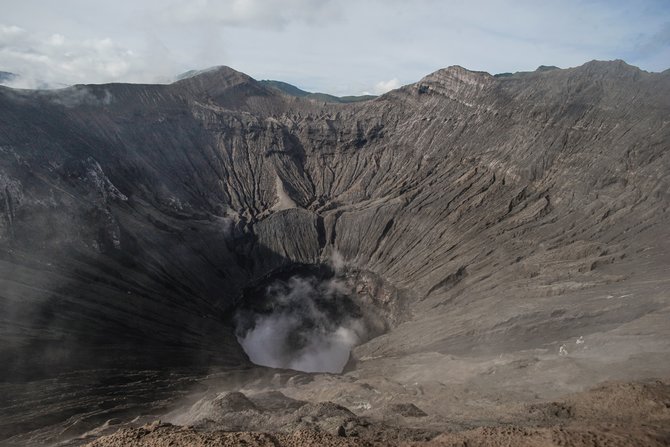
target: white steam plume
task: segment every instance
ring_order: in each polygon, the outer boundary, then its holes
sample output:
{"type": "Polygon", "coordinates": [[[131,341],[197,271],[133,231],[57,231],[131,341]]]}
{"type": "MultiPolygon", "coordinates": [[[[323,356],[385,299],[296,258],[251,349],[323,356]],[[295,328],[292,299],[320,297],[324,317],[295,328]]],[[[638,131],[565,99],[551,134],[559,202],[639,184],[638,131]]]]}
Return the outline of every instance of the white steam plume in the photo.
{"type": "Polygon", "coordinates": [[[268,287],[267,298],[273,305],[273,312],[268,314],[257,314],[241,313],[237,315],[238,327],[246,327],[250,329],[238,332],[238,340],[253,363],[260,365],[281,368],[287,368],[309,372],[325,372],[340,373],[347,363],[351,349],[364,339],[366,331],[362,318],[347,315],[347,305],[351,303],[348,297],[349,291],[341,280],[333,279],[320,282],[313,278],[292,277],[287,283],[279,281],[268,287]]]}

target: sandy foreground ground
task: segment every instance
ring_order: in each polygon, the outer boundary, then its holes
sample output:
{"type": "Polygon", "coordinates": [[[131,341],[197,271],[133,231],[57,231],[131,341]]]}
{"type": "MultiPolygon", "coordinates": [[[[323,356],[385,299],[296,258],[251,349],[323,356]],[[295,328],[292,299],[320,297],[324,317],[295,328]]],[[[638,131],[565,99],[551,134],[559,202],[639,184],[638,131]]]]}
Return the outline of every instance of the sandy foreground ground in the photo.
{"type": "MultiPolygon", "coordinates": [[[[180,426],[158,421],[136,428],[122,428],[113,434],[104,436],[88,444],[89,447],[114,447],[131,446],[154,447],[181,446],[197,447],[236,446],[413,446],[663,446],[670,445],[670,381],[666,379],[631,382],[609,382],[587,391],[570,395],[560,400],[525,406],[527,416],[524,421],[521,414],[514,414],[514,423],[438,433],[416,428],[391,428],[373,420],[362,420],[336,404],[306,405],[294,412],[294,417],[317,422],[312,429],[301,428],[295,431],[271,433],[240,431],[221,431],[201,426],[180,426]]],[[[396,411],[404,414],[407,421],[414,419],[418,428],[424,416],[419,408],[397,406],[396,411]]],[[[239,415],[247,414],[253,417],[249,408],[244,409],[244,399],[238,393],[227,398],[228,410],[237,405],[239,415]]]]}

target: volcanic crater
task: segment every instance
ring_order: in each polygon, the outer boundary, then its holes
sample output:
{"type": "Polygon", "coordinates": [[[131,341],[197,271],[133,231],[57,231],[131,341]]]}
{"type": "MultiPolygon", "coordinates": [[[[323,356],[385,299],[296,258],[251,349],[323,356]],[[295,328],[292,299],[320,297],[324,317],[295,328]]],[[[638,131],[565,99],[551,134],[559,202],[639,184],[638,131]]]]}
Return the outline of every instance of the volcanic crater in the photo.
{"type": "Polygon", "coordinates": [[[670,125],[670,72],[648,73],[619,61],[593,61],[578,67],[497,76],[453,66],[376,98],[347,104],[296,97],[227,67],[215,67],[168,85],[113,84],[80,85],[49,92],[0,88],[0,396],[0,443],[7,445],[151,445],[249,442],[256,445],[353,445],[479,442],[582,442],[659,444],[669,441],[666,374],[670,367],[670,125]],[[643,400],[648,411],[636,410],[643,400]]]}

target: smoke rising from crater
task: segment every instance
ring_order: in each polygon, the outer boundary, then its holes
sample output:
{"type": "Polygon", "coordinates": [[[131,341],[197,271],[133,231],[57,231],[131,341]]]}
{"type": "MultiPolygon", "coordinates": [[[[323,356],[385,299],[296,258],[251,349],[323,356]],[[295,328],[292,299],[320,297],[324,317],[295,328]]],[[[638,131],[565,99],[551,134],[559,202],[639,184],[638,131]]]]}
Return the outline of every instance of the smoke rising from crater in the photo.
{"type": "Polygon", "coordinates": [[[251,361],[259,365],[281,368],[287,368],[309,372],[325,372],[340,373],[347,363],[351,349],[362,341],[366,339],[367,329],[359,309],[351,298],[348,286],[340,279],[332,279],[321,281],[313,277],[304,278],[295,276],[286,281],[276,281],[266,289],[265,308],[257,312],[247,309],[239,311],[236,315],[237,331],[238,339],[251,361]]]}

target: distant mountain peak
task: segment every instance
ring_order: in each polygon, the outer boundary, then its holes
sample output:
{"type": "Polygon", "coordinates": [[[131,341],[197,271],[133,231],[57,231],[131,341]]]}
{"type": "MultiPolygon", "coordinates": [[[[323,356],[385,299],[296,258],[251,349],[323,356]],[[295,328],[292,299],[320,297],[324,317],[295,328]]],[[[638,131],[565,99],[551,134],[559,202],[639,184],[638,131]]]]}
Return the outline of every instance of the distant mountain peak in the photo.
{"type": "Polygon", "coordinates": [[[543,72],[556,70],[560,70],[560,68],[556,66],[552,65],[549,66],[545,65],[541,65],[534,71],[539,72],[543,72]]]}
{"type": "Polygon", "coordinates": [[[606,61],[598,60],[592,60],[576,68],[576,69],[589,73],[613,76],[635,76],[645,72],[637,67],[629,64],[622,60],[617,59],[615,60],[610,60],[606,61]]]}
{"type": "Polygon", "coordinates": [[[218,82],[223,82],[231,85],[255,80],[249,76],[228,66],[220,65],[201,70],[192,70],[179,75],[174,83],[208,83],[213,81],[218,82]]]}
{"type": "Polygon", "coordinates": [[[420,82],[451,82],[480,83],[492,77],[489,73],[482,71],[476,71],[470,70],[458,65],[453,65],[436,71],[424,77],[420,82]]]}
{"type": "Polygon", "coordinates": [[[4,71],[0,71],[0,84],[8,82],[12,82],[19,76],[13,73],[4,71]]]}
{"type": "Polygon", "coordinates": [[[291,84],[282,81],[272,80],[263,80],[259,82],[264,86],[290,96],[304,98],[329,103],[347,103],[364,101],[376,98],[376,95],[345,96],[341,97],[324,93],[314,92],[309,92],[301,89],[291,84]]]}
{"type": "Polygon", "coordinates": [[[176,81],[171,84],[171,88],[180,89],[194,95],[218,96],[231,89],[244,86],[248,86],[255,90],[263,89],[256,80],[243,73],[226,66],[216,66],[207,69],[187,72],[181,75],[181,79],[176,81]]]}
{"type": "Polygon", "coordinates": [[[304,97],[309,95],[313,93],[300,89],[300,88],[286,82],[275,80],[261,80],[260,82],[264,85],[275,89],[292,96],[304,97]]]}
{"type": "Polygon", "coordinates": [[[448,67],[438,70],[422,78],[419,82],[415,84],[419,93],[426,93],[430,91],[436,92],[450,96],[468,94],[465,92],[473,92],[493,83],[493,76],[486,72],[468,70],[458,65],[448,67]]]}

